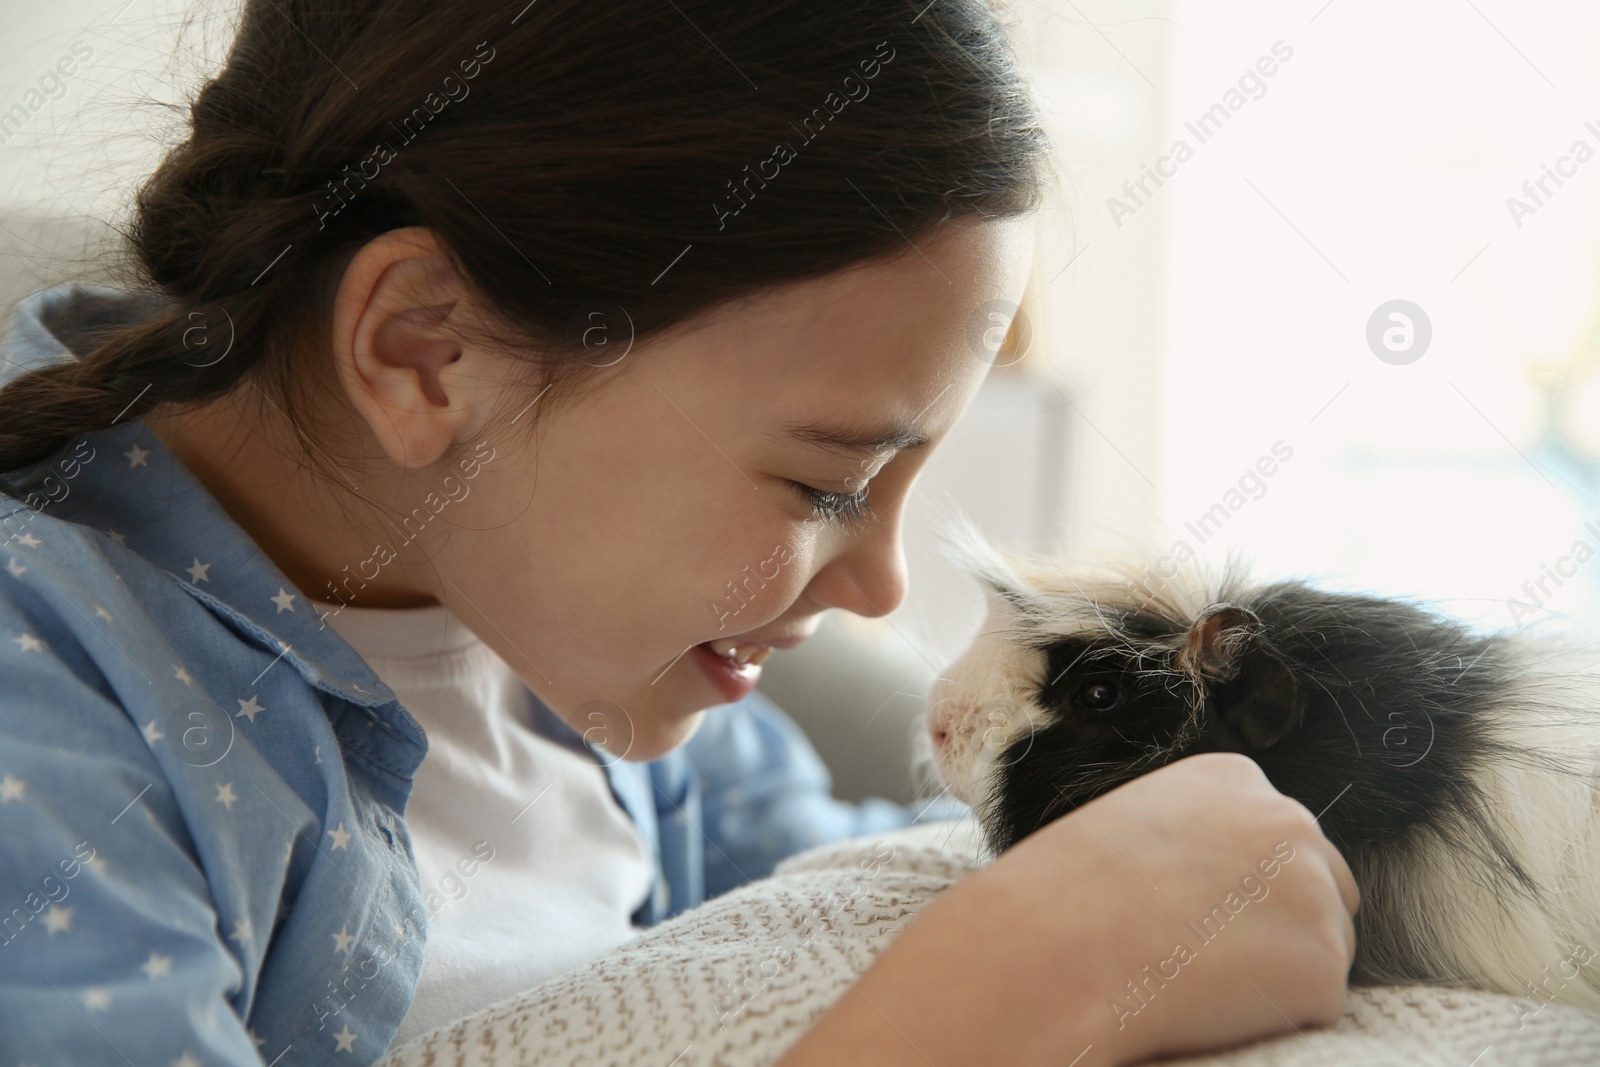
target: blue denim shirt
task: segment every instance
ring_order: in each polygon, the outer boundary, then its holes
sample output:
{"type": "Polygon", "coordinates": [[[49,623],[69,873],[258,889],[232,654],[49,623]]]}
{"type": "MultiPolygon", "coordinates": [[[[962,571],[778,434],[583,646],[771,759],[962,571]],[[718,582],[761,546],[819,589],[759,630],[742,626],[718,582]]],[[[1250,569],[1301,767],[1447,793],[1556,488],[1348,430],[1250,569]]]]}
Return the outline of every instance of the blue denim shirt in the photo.
{"type": "MultiPolygon", "coordinates": [[[[422,960],[427,920],[405,816],[413,776],[428,747],[422,729],[381,680],[141,421],[79,436],[34,497],[0,496],[0,1064],[363,1065],[380,1058],[410,1004],[422,960]]],[[[778,859],[810,845],[963,812],[948,799],[916,812],[878,798],[854,804],[832,799],[827,771],[797,726],[760,694],[711,712],[691,742],[648,764],[604,759],[612,792],[656,854],[655,890],[633,919],[645,926],[770,871],[778,859]]],[[[136,302],[105,289],[72,283],[28,296],[0,350],[0,382],[40,362],[70,358],[67,340],[79,325],[135,314],[136,302]]],[[[542,705],[533,727],[576,747],[586,743],[542,705]]]]}

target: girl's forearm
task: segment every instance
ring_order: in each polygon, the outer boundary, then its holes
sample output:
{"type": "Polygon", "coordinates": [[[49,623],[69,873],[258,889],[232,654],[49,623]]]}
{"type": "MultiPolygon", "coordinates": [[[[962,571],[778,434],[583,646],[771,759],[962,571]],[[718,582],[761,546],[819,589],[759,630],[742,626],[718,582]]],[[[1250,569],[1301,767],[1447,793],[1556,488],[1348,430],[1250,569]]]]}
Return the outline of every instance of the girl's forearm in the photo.
{"type": "MultiPolygon", "coordinates": [[[[1052,965],[1048,974],[1030,974],[1029,960],[1071,951],[1071,945],[1055,945],[1050,953],[1005,950],[1004,941],[1028,938],[1024,921],[977,884],[953,886],[918,916],[791,1049],[778,1062],[777,1067],[928,1067],[990,1067],[998,1061],[1018,1067],[1115,1067],[1138,1058],[1125,1045],[1102,1001],[1088,989],[1063,988],[1061,967],[1052,965]]],[[[1102,947],[1085,942],[1081,947],[1086,953],[1102,947]]]]}

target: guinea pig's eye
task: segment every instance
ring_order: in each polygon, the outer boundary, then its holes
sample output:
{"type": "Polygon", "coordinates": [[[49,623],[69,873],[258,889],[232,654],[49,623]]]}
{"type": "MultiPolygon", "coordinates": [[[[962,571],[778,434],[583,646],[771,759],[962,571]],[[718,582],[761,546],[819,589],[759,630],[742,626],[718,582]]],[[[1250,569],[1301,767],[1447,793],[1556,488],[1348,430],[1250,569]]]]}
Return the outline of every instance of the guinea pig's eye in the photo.
{"type": "Polygon", "coordinates": [[[1115,706],[1121,698],[1121,690],[1115,681],[1103,679],[1089,679],[1079,686],[1076,696],[1077,702],[1089,711],[1106,711],[1115,706]]]}

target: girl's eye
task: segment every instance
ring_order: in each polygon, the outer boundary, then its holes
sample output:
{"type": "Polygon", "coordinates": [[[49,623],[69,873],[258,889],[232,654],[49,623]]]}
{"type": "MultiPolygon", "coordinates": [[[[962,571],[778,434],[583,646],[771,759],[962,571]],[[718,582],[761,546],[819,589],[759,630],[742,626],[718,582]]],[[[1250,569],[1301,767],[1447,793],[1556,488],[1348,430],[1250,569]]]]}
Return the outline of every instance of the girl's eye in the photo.
{"type": "Polygon", "coordinates": [[[867,500],[868,490],[865,486],[853,493],[847,494],[823,490],[798,482],[792,482],[805,501],[811,506],[814,516],[825,521],[849,527],[864,525],[874,514],[867,500]]]}

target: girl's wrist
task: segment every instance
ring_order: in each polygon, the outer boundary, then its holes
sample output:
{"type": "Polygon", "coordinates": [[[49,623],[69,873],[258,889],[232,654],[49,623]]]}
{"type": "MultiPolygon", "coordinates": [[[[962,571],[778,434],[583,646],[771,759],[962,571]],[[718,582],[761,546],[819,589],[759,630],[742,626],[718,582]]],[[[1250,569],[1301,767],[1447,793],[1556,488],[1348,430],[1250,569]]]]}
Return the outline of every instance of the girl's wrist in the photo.
{"type": "MultiPolygon", "coordinates": [[[[1114,1010],[1115,998],[1126,995],[1124,983],[1138,974],[1141,936],[1159,910],[1147,882],[1127,868],[1127,861],[1100,832],[1082,818],[1068,816],[1047,827],[1032,848],[1018,849],[942,894],[939,903],[979,909],[985,917],[980,938],[996,949],[983,955],[980,962],[1005,969],[985,983],[995,988],[1021,989],[1034,999],[1030,1010],[997,1010],[996,1019],[1011,1017],[1021,1032],[1037,1036],[1028,1046],[1016,1038],[1017,1062],[1079,1067],[1114,1067],[1141,1062],[1154,1053],[1161,1040],[1150,1025],[1134,1027],[1114,1010]]],[[[992,1064],[991,1055],[978,1062],[992,1064]]]]}

